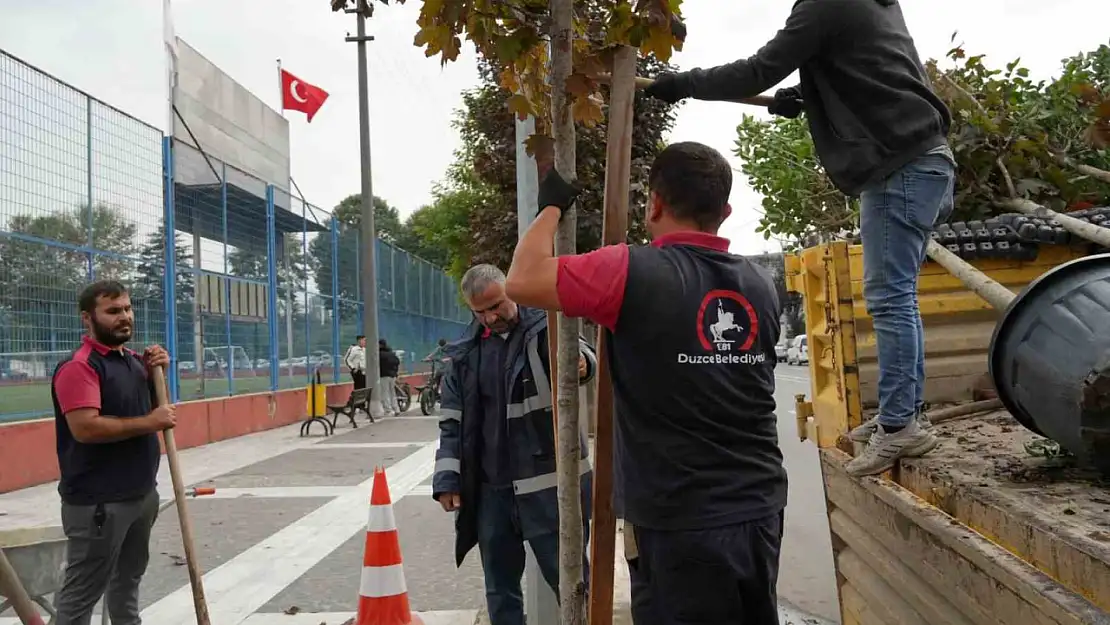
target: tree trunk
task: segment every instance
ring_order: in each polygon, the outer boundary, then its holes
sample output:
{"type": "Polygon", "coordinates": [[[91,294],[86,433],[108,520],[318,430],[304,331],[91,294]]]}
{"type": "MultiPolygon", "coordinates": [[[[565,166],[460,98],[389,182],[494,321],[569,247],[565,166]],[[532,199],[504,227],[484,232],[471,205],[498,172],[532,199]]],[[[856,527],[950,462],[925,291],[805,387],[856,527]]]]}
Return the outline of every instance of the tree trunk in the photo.
{"type": "MultiPolygon", "coordinates": [[[[579,322],[560,313],[557,317],[558,341],[556,374],[558,382],[556,416],[558,427],[557,441],[558,491],[560,535],[560,608],[562,625],[585,625],[585,602],[586,590],[583,574],[584,546],[580,466],[581,446],[578,407],[579,322]]],[[[573,117],[567,96],[566,83],[573,66],[573,29],[574,13],[573,0],[549,0],[552,20],[550,84],[552,88],[552,134],[555,144],[554,167],[566,180],[576,180],[576,141],[573,117]]],[[[576,210],[572,208],[565,213],[556,235],[555,249],[556,255],[570,255],[576,253],[576,210]]]]}
{"type": "Polygon", "coordinates": [[[1018,198],[1002,201],[1003,205],[1023,214],[1048,220],[1055,220],[1066,230],[1074,235],[1095,243],[1103,247],[1110,248],[1110,229],[1094,224],[1085,222],[1065,214],[1058,213],[1029,200],[1018,198]]]}
{"type": "Polygon", "coordinates": [[[971,290],[981,297],[1000,313],[1006,309],[1015,297],[1015,294],[942,246],[935,241],[930,241],[927,248],[927,255],[941,265],[962,282],[971,290]]]}

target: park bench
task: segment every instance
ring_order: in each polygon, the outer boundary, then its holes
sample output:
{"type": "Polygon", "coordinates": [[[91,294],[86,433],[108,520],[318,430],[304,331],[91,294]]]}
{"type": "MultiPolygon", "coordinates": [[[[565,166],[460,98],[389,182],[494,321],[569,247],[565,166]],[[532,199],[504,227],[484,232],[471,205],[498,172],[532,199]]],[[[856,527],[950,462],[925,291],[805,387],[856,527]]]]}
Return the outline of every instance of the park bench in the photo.
{"type": "Polygon", "coordinates": [[[374,421],[369,404],[371,396],[371,388],[356,389],[351,392],[346,403],[339,405],[328,405],[327,408],[332,413],[331,428],[333,432],[337,424],[338,418],[342,415],[347,416],[353,428],[358,428],[355,416],[357,410],[362,409],[369,417],[371,422],[374,421]]]}

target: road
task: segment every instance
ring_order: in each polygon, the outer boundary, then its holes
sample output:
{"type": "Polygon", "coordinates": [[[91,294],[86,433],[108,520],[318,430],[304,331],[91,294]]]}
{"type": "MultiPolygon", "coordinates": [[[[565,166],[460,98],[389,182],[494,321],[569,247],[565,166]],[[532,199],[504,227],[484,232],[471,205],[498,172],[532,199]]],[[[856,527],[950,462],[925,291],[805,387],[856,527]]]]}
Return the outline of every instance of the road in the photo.
{"type": "MultiPolygon", "coordinates": [[[[353,429],[341,425],[334,437],[299,438],[296,425],[182,452],[188,484],[216,487],[216,495],[190,501],[189,508],[213,623],[253,625],[275,622],[291,625],[338,625],[350,618],[357,599],[369,492],[374,466],[386,466],[392,493],[411,605],[429,625],[470,625],[484,602],[482,574],[474,553],[457,570],[453,560],[453,522],[429,496],[438,429],[435,417],[423,417],[416,412],[353,429]]],[[[792,396],[809,391],[805,369],[780,365],[778,378],[779,434],[791,480],[779,587],[781,598],[801,611],[836,621],[838,610],[823,492],[814,446],[796,441],[792,396]]],[[[191,625],[192,604],[176,515],[171,507],[160,516],[152,535],[150,566],[141,589],[144,622],[162,625],[191,625]]],[[[58,524],[56,485],[46,485],[0,496],[0,528],[58,524]]],[[[159,480],[163,498],[172,491],[165,466],[159,480]]],[[[0,616],[0,625],[16,622],[10,613],[0,616]]]]}

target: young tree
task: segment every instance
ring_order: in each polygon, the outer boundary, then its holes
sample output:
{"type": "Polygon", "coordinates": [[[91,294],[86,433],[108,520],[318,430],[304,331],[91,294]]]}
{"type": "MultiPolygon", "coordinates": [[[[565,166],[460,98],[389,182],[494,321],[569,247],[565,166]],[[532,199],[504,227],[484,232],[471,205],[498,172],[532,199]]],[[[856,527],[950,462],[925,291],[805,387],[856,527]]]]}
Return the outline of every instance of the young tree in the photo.
{"type": "MultiPolygon", "coordinates": [[[[639,0],[635,3],[619,0],[474,0],[467,2],[424,0],[418,21],[419,30],[413,42],[431,56],[439,56],[443,64],[458,58],[464,36],[474,44],[482,58],[498,62],[501,85],[512,94],[506,105],[522,119],[532,114],[542,131],[529,138],[528,147],[544,170],[553,165],[568,181],[577,179],[575,121],[593,126],[604,118],[599,90],[599,74],[607,72],[616,46],[630,44],[666,63],[674,49],[682,45],[672,20],[678,19],[681,0],[639,0]]],[[[582,576],[583,543],[578,476],[577,352],[578,324],[560,315],[558,325],[558,381],[561,607],[564,625],[578,625],[585,622],[585,587],[582,576]]],[[[575,253],[576,216],[573,208],[564,215],[556,240],[557,254],[575,253]]],[[[329,0],[333,10],[342,10],[347,3],[343,0],[329,0]]],[[[549,332],[557,325],[549,320],[549,332]]]]}

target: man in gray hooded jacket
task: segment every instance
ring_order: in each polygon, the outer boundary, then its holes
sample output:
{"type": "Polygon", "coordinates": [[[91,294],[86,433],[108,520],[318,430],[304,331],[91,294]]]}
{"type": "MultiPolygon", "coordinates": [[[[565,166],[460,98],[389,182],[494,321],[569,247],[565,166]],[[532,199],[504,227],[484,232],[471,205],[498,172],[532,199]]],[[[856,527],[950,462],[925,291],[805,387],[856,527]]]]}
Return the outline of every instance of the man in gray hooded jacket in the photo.
{"type": "Polygon", "coordinates": [[[947,142],[951,114],[932,89],[897,0],[797,0],[784,27],[754,56],[717,67],[660,76],[646,94],[673,103],[688,97],[703,100],[735,100],[758,95],[800,70],[800,85],[776,91],[770,113],[793,118],[805,112],[821,164],[832,181],[844,194],[860,197],[860,233],[864,256],[864,296],[874,323],[879,363],[879,414],[850,433],[851,439],[868,444],[864,452],[846,466],[850,475],[875,475],[891,468],[899,458],[919,456],[932,450],[938,442],[924,413],[924,334],[916,296],[918,276],[933,227],[946,220],[952,209],[955,162],[947,142]]]}

